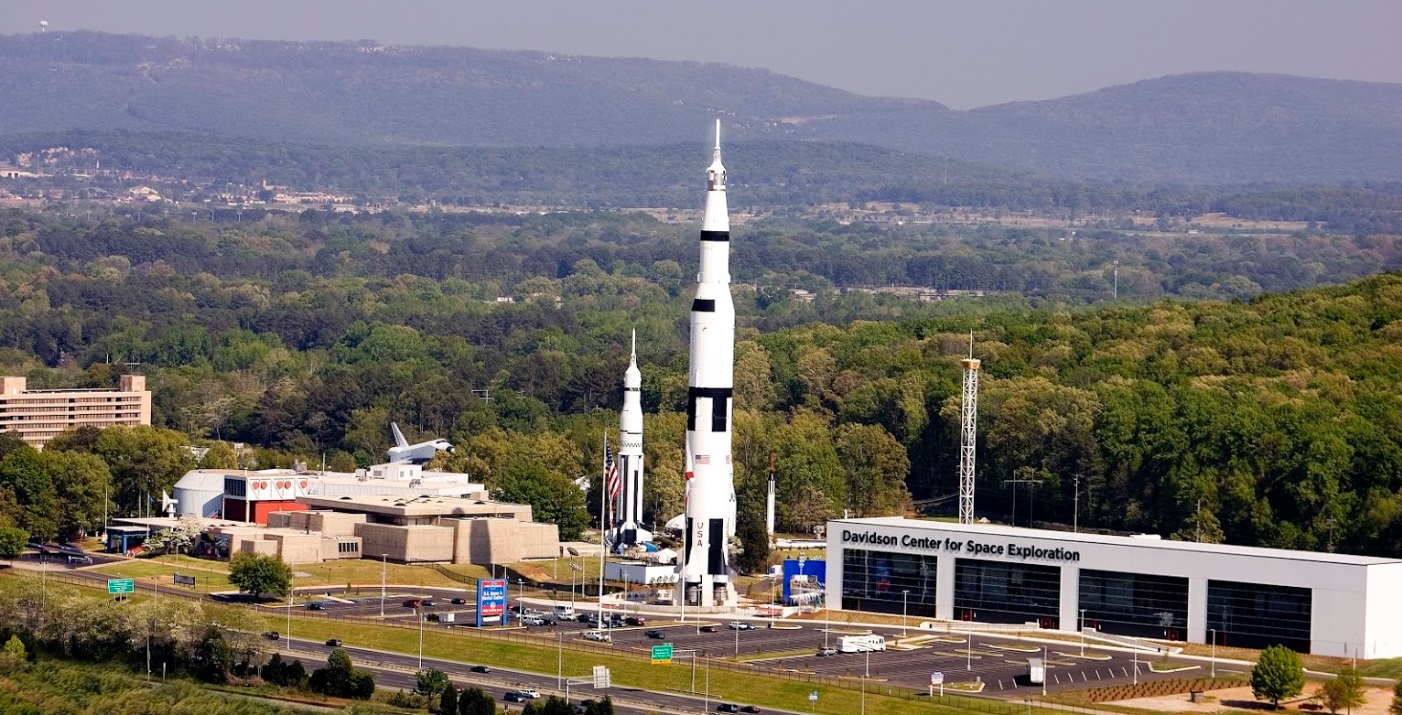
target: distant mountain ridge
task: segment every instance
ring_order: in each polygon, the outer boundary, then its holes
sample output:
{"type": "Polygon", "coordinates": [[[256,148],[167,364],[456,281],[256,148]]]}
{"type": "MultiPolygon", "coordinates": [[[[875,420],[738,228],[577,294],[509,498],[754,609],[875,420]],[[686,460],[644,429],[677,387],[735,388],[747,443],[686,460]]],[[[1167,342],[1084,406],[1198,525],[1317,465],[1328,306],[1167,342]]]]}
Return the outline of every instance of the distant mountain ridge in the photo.
{"type": "Polygon", "coordinates": [[[324,43],[164,38],[73,32],[0,36],[0,135],[71,130],[179,131],[277,141],[369,146],[594,147],[702,142],[709,119],[720,115],[735,139],[851,142],[1075,178],[1195,183],[1279,181],[1315,183],[1402,181],[1402,85],[1218,72],[1164,77],[1053,100],[1012,103],[959,112],[932,101],[866,97],[757,69],[715,64],[436,47],[389,47],[367,42],[324,43]]]}

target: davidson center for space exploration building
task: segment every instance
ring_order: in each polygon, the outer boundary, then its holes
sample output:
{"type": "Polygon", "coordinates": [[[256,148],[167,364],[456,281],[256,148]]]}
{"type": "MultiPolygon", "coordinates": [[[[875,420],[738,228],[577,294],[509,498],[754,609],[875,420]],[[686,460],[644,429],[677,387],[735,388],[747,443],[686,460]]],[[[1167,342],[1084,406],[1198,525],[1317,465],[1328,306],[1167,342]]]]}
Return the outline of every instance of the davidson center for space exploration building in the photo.
{"type": "Polygon", "coordinates": [[[1041,530],[993,525],[949,523],[891,517],[835,520],[828,523],[826,590],[829,605],[843,610],[907,614],[910,618],[1034,624],[1038,627],[1074,632],[1083,627],[1107,634],[1256,648],[1282,644],[1301,652],[1345,657],[1378,658],[1402,656],[1402,560],[1335,554],[1041,530]]]}

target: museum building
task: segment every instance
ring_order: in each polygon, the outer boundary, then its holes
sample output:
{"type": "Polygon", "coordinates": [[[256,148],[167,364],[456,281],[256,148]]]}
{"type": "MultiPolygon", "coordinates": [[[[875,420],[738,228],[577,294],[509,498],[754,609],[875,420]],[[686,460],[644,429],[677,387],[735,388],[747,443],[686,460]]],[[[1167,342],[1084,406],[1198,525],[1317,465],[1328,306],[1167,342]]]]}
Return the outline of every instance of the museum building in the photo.
{"type": "Polygon", "coordinates": [[[1402,560],[1337,554],[1163,540],[1153,536],[1111,536],[978,524],[970,525],[893,517],[835,520],[827,523],[827,603],[842,610],[902,614],[911,619],[961,620],[994,623],[1034,623],[1037,627],[1074,632],[1082,627],[1108,634],[1254,648],[1282,644],[1304,653],[1373,658],[1402,657],[1402,560]]]}

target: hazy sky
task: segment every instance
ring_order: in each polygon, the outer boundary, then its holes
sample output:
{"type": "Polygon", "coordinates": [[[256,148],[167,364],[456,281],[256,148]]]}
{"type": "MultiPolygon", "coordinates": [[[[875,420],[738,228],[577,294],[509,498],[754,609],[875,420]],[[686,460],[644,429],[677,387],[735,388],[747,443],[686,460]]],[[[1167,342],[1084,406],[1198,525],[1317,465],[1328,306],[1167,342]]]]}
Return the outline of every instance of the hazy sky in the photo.
{"type": "Polygon", "coordinates": [[[85,29],[124,33],[277,39],[374,40],[389,44],[435,44],[552,51],[576,54],[722,62],[765,69],[864,94],[927,98],[962,109],[1007,101],[1050,98],[1167,74],[1212,70],[1237,70],[1402,83],[1402,0],[689,0],[394,0],[0,0],[0,33],[33,32],[42,18],[55,30],[85,29]]]}

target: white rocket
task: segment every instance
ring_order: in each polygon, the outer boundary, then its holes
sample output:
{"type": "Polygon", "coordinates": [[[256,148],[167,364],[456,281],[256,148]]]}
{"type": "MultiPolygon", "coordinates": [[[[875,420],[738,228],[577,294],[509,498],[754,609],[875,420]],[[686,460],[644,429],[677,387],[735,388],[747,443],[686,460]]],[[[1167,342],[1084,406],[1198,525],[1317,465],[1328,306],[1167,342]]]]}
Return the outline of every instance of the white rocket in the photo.
{"type": "Polygon", "coordinates": [[[690,313],[690,361],[686,436],[690,474],[685,515],[685,546],[680,567],[679,596],[698,605],[715,605],[718,597],[725,603],[733,602],[733,590],[729,584],[729,539],[735,534],[735,499],[732,460],[732,414],[735,314],[729,287],[729,226],[726,190],[726,171],[721,162],[720,123],[717,119],[713,161],[707,169],[707,188],[700,241],[700,266],[697,289],[690,313]]]}
{"type": "Polygon", "coordinates": [[[636,336],[634,332],[632,353],[624,381],[624,399],[620,419],[620,445],[617,465],[621,484],[614,506],[617,523],[613,543],[620,546],[630,546],[652,540],[652,533],[642,528],[643,500],[643,416],[640,397],[641,391],[641,374],[636,361],[636,336]]]}

